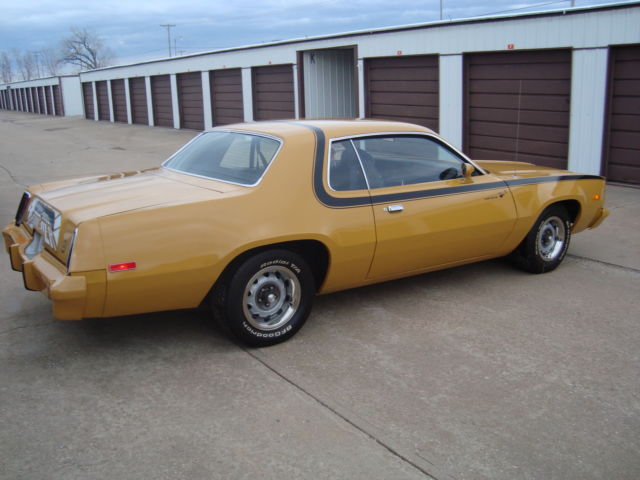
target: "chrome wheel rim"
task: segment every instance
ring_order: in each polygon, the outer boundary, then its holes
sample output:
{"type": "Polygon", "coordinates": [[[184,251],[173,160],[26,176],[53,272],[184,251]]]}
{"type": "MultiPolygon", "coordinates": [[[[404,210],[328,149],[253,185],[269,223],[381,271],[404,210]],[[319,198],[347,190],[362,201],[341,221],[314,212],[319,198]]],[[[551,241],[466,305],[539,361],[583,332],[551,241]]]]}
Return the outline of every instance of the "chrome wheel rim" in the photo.
{"type": "Polygon", "coordinates": [[[296,312],[300,304],[301,292],[299,280],[289,269],[279,266],[270,266],[260,270],[250,279],[245,288],[243,300],[243,312],[248,323],[255,328],[264,331],[276,330],[286,324],[296,312]]]}
{"type": "Polygon", "coordinates": [[[566,236],[565,224],[559,217],[553,216],[545,220],[540,227],[537,236],[537,244],[540,255],[544,260],[549,261],[555,260],[561,253],[565,244],[566,236]]]}

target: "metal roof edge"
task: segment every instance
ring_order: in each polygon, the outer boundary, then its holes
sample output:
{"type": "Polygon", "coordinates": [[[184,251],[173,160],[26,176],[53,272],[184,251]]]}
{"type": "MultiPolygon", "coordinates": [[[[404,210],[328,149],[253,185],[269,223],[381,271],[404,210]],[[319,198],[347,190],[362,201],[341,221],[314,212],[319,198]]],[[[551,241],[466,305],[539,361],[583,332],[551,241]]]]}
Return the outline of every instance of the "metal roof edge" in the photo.
{"type": "Polygon", "coordinates": [[[80,75],[88,73],[104,71],[120,68],[151,64],[224,53],[257,49],[286,45],[307,43],[319,41],[385,33],[431,28],[439,28],[467,24],[478,23],[535,17],[558,16],[581,14],[597,11],[612,10],[633,7],[640,7],[640,1],[636,0],[612,4],[565,8],[536,12],[530,12],[489,16],[482,16],[448,20],[441,20],[430,22],[396,26],[383,27],[331,34],[312,37],[298,38],[279,41],[233,47],[196,53],[180,56],[163,58],[113,66],[80,72],[80,75]]]}

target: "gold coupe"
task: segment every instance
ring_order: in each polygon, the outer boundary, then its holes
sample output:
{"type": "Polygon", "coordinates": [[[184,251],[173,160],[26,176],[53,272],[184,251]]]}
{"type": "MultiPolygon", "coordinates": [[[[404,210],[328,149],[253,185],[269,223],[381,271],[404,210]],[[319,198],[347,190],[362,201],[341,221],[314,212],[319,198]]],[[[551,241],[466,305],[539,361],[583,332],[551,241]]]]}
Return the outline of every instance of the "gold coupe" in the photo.
{"type": "Polygon", "coordinates": [[[21,271],[26,289],[44,292],[52,301],[54,317],[62,320],[129,315],[155,311],[194,308],[206,302],[241,341],[262,347],[288,339],[301,329],[316,295],[507,255],[521,268],[536,273],[551,271],[563,260],[572,234],[598,226],[609,212],[603,207],[605,179],[516,161],[472,161],[429,129],[411,124],[381,121],[326,121],[257,122],[214,128],[197,136],[157,168],[32,186],[24,193],[14,221],[2,231],[13,270],[21,271]]]}

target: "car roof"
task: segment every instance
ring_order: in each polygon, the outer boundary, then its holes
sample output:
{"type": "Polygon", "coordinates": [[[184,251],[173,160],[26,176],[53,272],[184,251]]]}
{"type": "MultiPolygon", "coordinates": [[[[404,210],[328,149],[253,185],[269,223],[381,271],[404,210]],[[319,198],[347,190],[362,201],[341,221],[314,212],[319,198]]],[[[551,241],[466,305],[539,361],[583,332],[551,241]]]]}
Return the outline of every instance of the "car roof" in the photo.
{"type": "Polygon", "coordinates": [[[367,120],[290,120],[244,123],[228,125],[214,128],[213,130],[240,130],[271,135],[283,138],[308,134],[311,129],[320,129],[327,138],[335,138],[365,134],[378,133],[412,132],[425,133],[434,133],[433,131],[425,127],[409,123],[381,120],[367,120]]]}

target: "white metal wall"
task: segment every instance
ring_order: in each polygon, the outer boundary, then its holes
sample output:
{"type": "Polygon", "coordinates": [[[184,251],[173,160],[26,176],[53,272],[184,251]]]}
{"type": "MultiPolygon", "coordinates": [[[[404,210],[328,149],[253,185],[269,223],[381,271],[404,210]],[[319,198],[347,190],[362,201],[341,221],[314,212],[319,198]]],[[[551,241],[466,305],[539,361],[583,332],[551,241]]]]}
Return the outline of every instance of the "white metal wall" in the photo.
{"type": "Polygon", "coordinates": [[[349,50],[332,50],[304,52],[303,57],[305,118],[352,118],[357,116],[356,107],[355,77],[353,51],[349,50]]]}

